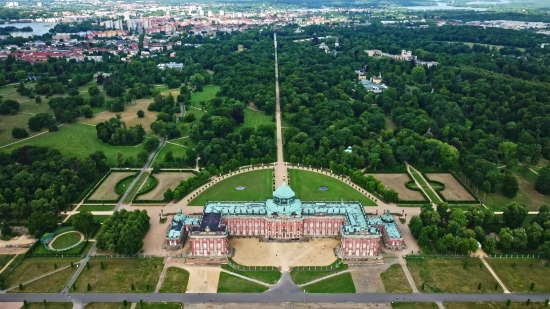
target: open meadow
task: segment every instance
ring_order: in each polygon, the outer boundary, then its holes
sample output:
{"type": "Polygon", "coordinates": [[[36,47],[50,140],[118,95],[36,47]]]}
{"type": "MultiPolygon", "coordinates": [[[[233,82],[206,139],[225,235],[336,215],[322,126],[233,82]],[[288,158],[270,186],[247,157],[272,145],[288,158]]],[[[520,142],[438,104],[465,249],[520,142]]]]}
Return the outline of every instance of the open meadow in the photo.
{"type": "Polygon", "coordinates": [[[87,284],[91,284],[91,292],[118,292],[135,293],[152,292],[155,288],[160,274],[163,268],[163,258],[95,258],[90,260],[90,269],[84,269],[75,282],[76,288],[76,292],[87,292],[87,284]],[[104,270],[100,265],[102,260],[104,264],[104,270]]]}
{"type": "Polygon", "coordinates": [[[208,188],[191,201],[189,203],[190,206],[204,206],[207,200],[212,201],[263,201],[268,197],[272,197],[272,187],[273,171],[270,169],[263,169],[243,173],[232,176],[217,183],[208,188]],[[246,188],[241,191],[234,189],[238,186],[243,186],[246,188]]]}
{"type": "Polygon", "coordinates": [[[191,97],[191,105],[193,106],[200,107],[200,103],[203,101],[207,101],[215,97],[220,88],[220,86],[212,85],[205,85],[207,86],[203,86],[203,91],[199,92],[194,92],[191,97]]]}
{"type": "Polygon", "coordinates": [[[130,172],[111,172],[107,177],[97,188],[91,195],[88,200],[115,200],[119,198],[119,194],[115,193],[115,187],[118,182],[124,178],[136,174],[136,171],[130,172]]]}
{"type": "Polygon", "coordinates": [[[497,282],[479,259],[467,258],[409,258],[407,261],[407,266],[412,276],[419,291],[423,293],[499,293],[503,291],[499,285],[495,291],[494,287],[497,282]],[[477,288],[481,282],[481,291],[477,288]],[[465,269],[465,263],[468,263],[465,269]]]}
{"type": "Polygon", "coordinates": [[[421,192],[408,189],[405,184],[411,180],[407,173],[380,173],[378,174],[369,174],[382,182],[387,188],[392,189],[397,192],[400,201],[422,200],[426,200],[425,199],[421,192]]]}
{"type": "Polygon", "coordinates": [[[502,281],[506,288],[513,292],[522,293],[550,293],[550,283],[548,279],[550,276],[550,268],[546,266],[546,261],[540,259],[530,258],[487,258],[486,260],[497,275],[502,281]],[[530,290],[531,283],[535,283],[533,291],[530,290]]]}
{"type": "MultiPolygon", "coordinates": [[[[56,270],[56,264],[58,268],[60,268],[68,265],[72,262],[77,262],[80,258],[26,258],[8,277],[5,282],[5,287],[12,287],[29,280],[42,275],[56,270]]],[[[47,283],[49,275],[39,281],[45,280],[47,283]]]]}
{"type": "Polygon", "coordinates": [[[150,177],[155,177],[158,181],[157,185],[150,191],[144,194],[137,196],[137,200],[162,200],[164,197],[164,193],[168,188],[175,189],[180,182],[194,176],[194,174],[189,172],[161,172],[156,174],[151,175],[150,177]]]}
{"type": "MultiPolygon", "coordinates": [[[[303,201],[360,201],[365,206],[377,206],[374,202],[364,195],[355,189],[341,181],[332,177],[318,173],[304,170],[291,169],[289,172],[289,184],[296,194],[296,198],[299,198],[303,201]],[[329,190],[323,191],[318,189],[322,186],[326,186],[329,190]]],[[[276,184],[278,187],[280,184],[276,184]]]]}
{"type": "Polygon", "coordinates": [[[0,152],[4,152],[9,153],[13,150],[25,146],[45,146],[57,149],[66,156],[74,156],[80,158],[85,158],[97,150],[101,150],[106,154],[108,163],[114,166],[117,164],[117,152],[123,153],[125,158],[132,156],[136,158],[139,151],[141,151],[143,146],[140,144],[133,146],[114,146],[101,142],[97,137],[95,126],[78,123],[61,125],[58,132],[48,132],[36,137],[28,139],[6,147],[0,148],[0,152]]]}
{"type": "Polygon", "coordinates": [[[475,202],[475,198],[456,180],[452,174],[436,173],[429,173],[425,175],[431,180],[440,182],[445,185],[445,189],[438,192],[448,201],[471,201],[475,202]]]}

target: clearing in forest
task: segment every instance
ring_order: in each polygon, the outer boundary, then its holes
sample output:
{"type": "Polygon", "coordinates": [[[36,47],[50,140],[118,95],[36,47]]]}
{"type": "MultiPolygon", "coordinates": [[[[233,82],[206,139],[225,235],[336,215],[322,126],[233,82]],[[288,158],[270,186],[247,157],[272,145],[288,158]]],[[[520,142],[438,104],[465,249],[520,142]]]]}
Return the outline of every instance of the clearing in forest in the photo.
{"type": "Polygon", "coordinates": [[[119,195],[115,191],[115,187],[118,182],[125,177],[130,176],[137,173],[133,171],[131,172],[112,172],[103,183],[102,182],[99,186],[90,197],[89,200],[115,200],[119,198],[119,195]]]}
{"type": "Polygon", "coordinates": [[[430,173],[425,175],[431,180],[437,181],[442,183],[445,185],[445,189],[439,192],[447,201],[475,201],[475,198],[456,180],[452,174],[430,173]]]}
{"type": "Polygon", "coordinates": [[[370,174],[374,177],[382,182],[387,188],[392,189],[398,193],[399,200],[404,201],[421,200],[425,200],[425,199],[421,192],[408,189],[405,184],[411,180],[407,173],[396,173],[398,174],[390,173],[384,173],[382,174],[370,174]]]}

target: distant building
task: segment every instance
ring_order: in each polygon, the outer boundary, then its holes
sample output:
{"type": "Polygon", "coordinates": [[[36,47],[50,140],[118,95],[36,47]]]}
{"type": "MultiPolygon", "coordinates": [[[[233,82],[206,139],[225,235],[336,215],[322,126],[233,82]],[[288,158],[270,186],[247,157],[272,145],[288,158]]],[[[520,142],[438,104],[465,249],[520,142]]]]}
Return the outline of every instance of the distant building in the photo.
{"type": "Polygon", "coordinates": [[[438,65],[438,62],[430,61],[425,61],[417,59],[417,56],[413,56],[411,51],[403,50],[402,50],[401,54],[397,55],[393,55],[391,54],[385,53],[379,50],[365,50],[365,51],[369,56],[370,57],[385,57],[390,58],[395,60],[408,61],[415,61],[416,65],[419,66],[425,66],[429,67],[438,65]]]}
{"type": "Polygon", "coordinates": [[[182,70],[185,64],[181,63],[169,62],[171,63],[163,64],[158,64],[157,67],[162,70],[164,70],[167,68],[178,70],[182,70]]]}

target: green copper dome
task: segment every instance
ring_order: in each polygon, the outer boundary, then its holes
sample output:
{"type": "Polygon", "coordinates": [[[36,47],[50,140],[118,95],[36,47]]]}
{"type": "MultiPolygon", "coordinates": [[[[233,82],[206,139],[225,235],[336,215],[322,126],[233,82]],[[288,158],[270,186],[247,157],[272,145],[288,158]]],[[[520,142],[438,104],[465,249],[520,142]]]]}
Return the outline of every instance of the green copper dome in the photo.
{"type": "Polygon", "coordinates": [[[183,214],[182,213],[181,209],[178,209],[176,215],[174,215],[173,220],[175,222],[183,222],[185,220],[186,216],[183,214]]]}
{"type": "Polygon", "coordinates": [[[287,186],[285,181],[283,181],[282,185],[279,186],[273,193],[274,198],[283,199],[289,199],[294,198],[295,194],[295,192],[289,187],[291,186],[287,186]]]}

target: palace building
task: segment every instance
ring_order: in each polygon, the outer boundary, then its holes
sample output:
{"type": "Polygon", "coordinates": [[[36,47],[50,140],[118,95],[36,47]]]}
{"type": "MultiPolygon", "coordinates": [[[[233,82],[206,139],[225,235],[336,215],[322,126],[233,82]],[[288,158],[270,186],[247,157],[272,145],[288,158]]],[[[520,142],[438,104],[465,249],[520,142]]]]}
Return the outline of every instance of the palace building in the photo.
{"type": "Polygon", "coordinates": [[[381,244],[388,249],[398,250],[406,248],[402,235],[392,215],[387,211],[381,216],[368,216],[360,202],[352,201],[333,202],[323,201],[310,202],[297,199],[293,190],[284,181],[273,193],[273,198],[262,202],[207,202],[201,217],[186,217],[179,209],[167,230],[164,247],[168,249],[181,249],[188,237],[190,241],[190,249],[186,256],[196,258],[225,258],[229,255],[228,237],[258,237],[265,241],[281,241],[306,240],[310,238],[323,237],[340,238],[341,242],[336,251],[340,258],[349,259],[366,259],[379,257],[381,244]]]}

